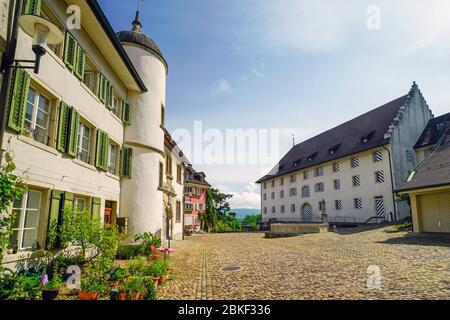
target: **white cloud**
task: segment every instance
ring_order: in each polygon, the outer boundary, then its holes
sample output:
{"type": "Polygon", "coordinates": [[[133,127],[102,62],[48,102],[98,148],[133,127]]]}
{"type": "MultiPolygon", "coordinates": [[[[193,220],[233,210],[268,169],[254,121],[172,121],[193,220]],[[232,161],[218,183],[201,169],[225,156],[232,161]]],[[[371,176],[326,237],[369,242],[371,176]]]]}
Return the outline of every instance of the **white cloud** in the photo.
{"type": "Polygon", "coordinates": [[[234,87],[230,84],[230,82],[224,79],[219,79],[215,84],[212,90],[212,95],[215,96],[232,93],[234,91],[234,87]]]}
{"type": "Polygon", "coordinates": [[[260,208],[261,206],[261,199],[259,191],[259,186],[254,183],[250,183],[245,187],[246,191],[240,192],[234,192],[230,190],[230,188],[224,185],[218,185],[218,189],[222,192],[234,195],[230,200],[230,208],[260,208]]]}

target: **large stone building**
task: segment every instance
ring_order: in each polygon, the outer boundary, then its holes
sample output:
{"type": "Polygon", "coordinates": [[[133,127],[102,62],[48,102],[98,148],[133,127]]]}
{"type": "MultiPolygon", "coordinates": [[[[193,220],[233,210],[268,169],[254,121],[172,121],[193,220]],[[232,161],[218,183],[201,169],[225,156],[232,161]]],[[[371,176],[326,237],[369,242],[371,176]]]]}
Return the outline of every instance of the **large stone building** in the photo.
{"type": "MultiPolygon", "coordinates": [[[[27,176],[28,192],[14,203],[13,208],[18,217],[10,245],[10,254],[4,258],[8,262],[26,259],[36,249],[45,248],[46,236],[50,221],[61,221],[63,207],[68,206],[90,212],[93,218],[109,224],[121,223],[131,234],[150,231],[165,239],[169,236],[181,240],[183,227],[182,214],[183,184],[183,172],[179,173],[173,187],[167,159],[174,147],[165,135],[165,88],[168,66],[158,46],[141,31],[142,27],[138,11],[131,31],[115,33],[98,4],[95,0],[33,1],[33,6],[25,5],[25,13],[43,16],[57,26],[65,34],[63,43],[49,47],[48,53],[42,57],[39,75],[24,69],[17,69],[11,82],[11,102],[8,106],[7,126],[3,142],[4,149],[12,149],[17,167],[16,175],[27,176]],[[66,26],[68,5],[77,5],[81,11],[81,28],[69,30],[66,26]],[[172,224],[170,220],[174,212],[176,221],[172,224]]],[[[16,59],[33,60],[32,39],[19,28],[16,59]]],[[[177,167],[186,162],[179,154],[174,156],[177,167]]]]}
{"type": "Polygon", "coordinates": [[[321,220],[321,215],[325,208],[331,222],[350,222],[355,223],[389,221],[401,219],[409,215],[409,207],[406,202],[396,202],[394,198],[394,189],[406,181],[410,171],[415,168],[417,161],[413,148],[426,125],[433,115],[415,82],[409,93],[384,105],[301,143],[295,146],[283,157],[275,168],[257,182],[261,184],[261,192],[263,220],[267,222],[275,221],[304,222],[321,220]]]}

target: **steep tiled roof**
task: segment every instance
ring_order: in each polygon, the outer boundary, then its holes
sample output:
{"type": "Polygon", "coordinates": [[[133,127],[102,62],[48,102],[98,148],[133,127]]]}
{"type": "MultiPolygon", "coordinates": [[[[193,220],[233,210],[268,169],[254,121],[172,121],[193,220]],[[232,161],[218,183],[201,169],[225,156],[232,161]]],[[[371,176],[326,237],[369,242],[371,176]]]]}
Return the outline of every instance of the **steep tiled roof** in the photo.
{"type": "Polygon", "coordinates": [[[396,190],[397,192],[408,191],[416,189],[446,185],[450,185],[450,128],[441,137],[435,149],[414,171],[411,175],[409,181],[396,190]]]}
{"type": "Polygon", "coordinates": [[[436,144],[446,130],[450,128],[450,113],[441,116],[430,120],[419,139],[416,144],[414,148],[420,148],[436,144]]]}
{"type": "MultiPolygon", "coordinates": [[[[401,107],[407,103],[409,95],[405,95],[336,127],[320,134],[293,147],[280,161],[276,168],[256,182],[258,183],[299,170],[337,159],[370,149],[386,145],[390,141],[384,136],[392,122],[398,113],[401,107]]],[[[411,90],[418,89],[416,83],[411,90]]]]}
{"type": "Polygon", "coordinates": [[[186,173],[187,173],[185,177],[185,183],[189,183],[198,184],[210,187],[211,185],[205,180],[206,176],[205,173],[201,172],[198,172],[191,167],[187,168],[186,173]]]}

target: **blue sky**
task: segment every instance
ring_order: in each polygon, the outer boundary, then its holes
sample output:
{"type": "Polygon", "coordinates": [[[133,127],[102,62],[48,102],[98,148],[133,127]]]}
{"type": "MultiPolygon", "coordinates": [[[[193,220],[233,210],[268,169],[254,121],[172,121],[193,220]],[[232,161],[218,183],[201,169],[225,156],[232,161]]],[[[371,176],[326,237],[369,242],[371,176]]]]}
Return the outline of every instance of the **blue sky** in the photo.
{"type": "MultiPolygon", "coordinates": [[[[450,3],[445,0],[399,0],[395,1],[335,0],[145,0],[141,5],[143,31],[157,42],[169,64],[169,75],[167,81],[167,126],[170,131],[183,128],[193,131],[194,121],[203,121],[203,128],[228,129],[280,129],[278,158],[284,155],[292,145],[291,135],[295,134],[297,143],[407,93],[413,81],[417,82],[428,103],[436,116],[450,111],[450,3]],[[367,23],[378,17],[380,29],[369,29],[367,23]]],[[[270,169],[271,165],[209,165],[196,163],[196,169],[205,171],[209,181],[234,195],[233,207],[259,207],[259,192],[253,182],[270,169]]],[[[130,29],[137,2],[126,0],[100,0],[99,2],[116,31],[130,29]]]]}

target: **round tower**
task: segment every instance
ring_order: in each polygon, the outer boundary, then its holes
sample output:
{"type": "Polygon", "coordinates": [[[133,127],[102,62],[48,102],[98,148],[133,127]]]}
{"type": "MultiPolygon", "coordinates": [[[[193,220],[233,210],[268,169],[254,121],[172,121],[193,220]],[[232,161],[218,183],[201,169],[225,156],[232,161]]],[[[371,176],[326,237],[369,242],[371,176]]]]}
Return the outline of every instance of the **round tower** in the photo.
{"type": "Polygon", "coordinates": [[[164,164],[164,115],[166,78],[168,71],[168,66],[157,44],[151,39],[141,32],[142,27],[139,10],[137,11],[132,30],[119,32],[117,35],[135,68],[148,89],[148,92],[129,92],[127,101],[130,105],[131,125],[125,127],[124,140],[124,146],[132,148],[132,175],[130,179],[122,179],[121,193],[120,217],[128,217],[128,230],[133,234],[149,231],[164,238],[163,227],[163,194],[160,190],[159,176],[160,164],[164,164]]]}

